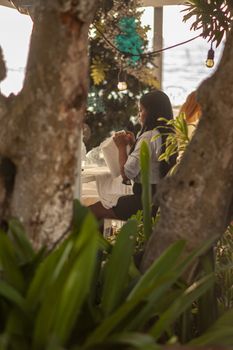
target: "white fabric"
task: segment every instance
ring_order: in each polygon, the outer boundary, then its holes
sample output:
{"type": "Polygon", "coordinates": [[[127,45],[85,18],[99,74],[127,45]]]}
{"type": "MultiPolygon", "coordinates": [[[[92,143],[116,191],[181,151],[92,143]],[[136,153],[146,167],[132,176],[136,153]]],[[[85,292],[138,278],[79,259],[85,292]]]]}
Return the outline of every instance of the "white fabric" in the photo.
{"type": "Polygon", "coordinates": [[[119,198],[120,197],[124,195],[131,194],[132,192],[132,188],[133,187],[122,184],[122,178],[121,176],[115,177],[114,178],[109,174],[99,174],[101,175],[96,175],[96,185],[100,200],[103,206],[107,209],[114,207],[116,205],[119,198]]]}
{"type": "Polygon", "coordinates": [[[131,154],[129,155],[127,160],[124,166],[124,170],[127,177],[132,180],[139,183],[141,182],[140,173],[140,149],[142,141],[146,141],[148,143],[150,152],[151,162],[151,184],[157,184],[160,178],[158,157],[159,157],[161,150],[161,137],[156,137],[160,134],[156,129],[150,130],[143,133],[137,140],[135,148],[131,154]],[[152,141],[153,136],[157,138],[152,141]]]}
{"type": "MultiPolygon", "coordinates": [[[[113,137],[110,137],[108,138],[100,144],[100,146],[102,150],[104,158],[105,161],[111,173],[112,177],[118,177],[120,174],[119,158],[119,154],[118,149],[113,139],[113,137]]],[[[130,149],[130,145],[127,149],[128,153],[130,149]]]]}

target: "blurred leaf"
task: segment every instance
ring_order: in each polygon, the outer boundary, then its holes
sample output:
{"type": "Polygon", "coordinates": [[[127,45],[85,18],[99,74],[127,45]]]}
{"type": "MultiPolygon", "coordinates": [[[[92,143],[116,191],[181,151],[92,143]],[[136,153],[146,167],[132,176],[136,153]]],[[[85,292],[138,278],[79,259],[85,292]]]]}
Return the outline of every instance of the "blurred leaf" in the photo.
{"type": "Polygon", "coordinates": [[[11,237],[13,241],[16,248],[15,250],[20,262],[20,263],[24,263],[30,261],[35,257],[35,253],[30,241],[26,234],[22,225],[19,220],[15,219],[11,219],[9,222],[10,237],[11,237]]]}
{"type": "Polygon", "coordinates": [[[129,268],[132,258],[134,250],[137,231],[137,222],[134,220],[129,220],[122,228],[118,236],[110,257],[106,267],[106,275],[103,287],[103,294],[101,307],[105,315],[109,315],[119,304],[122,299],[123,293],[126,287],[126,283],[128,279],[129,275],[129,268]]]}
{"type": "Polygon", "coordinates": [[[87,339],[84,348],[100,343],[105,340],[108,335],[118,326],[127,319],[127,318],[136,307],[142,303],[151,295],[155,293],[159,297],[165,290],[169,288],[174,281],[171,277],[171,274],[169,270],[169,264],[166,264],[167,262],[172,264],[173,268],[175,266],[174,262],[180,255],[183,250],[184,246],[184,241],[178,241],[167,250],[162,256],[157,263],[157,261],[150,267],[145,275],[146,277],[142,276],[141,280],[137,284],[124,303],[111,315],[104,320],[90,335],[87,339]],[[166,268],[167,273],[166,277],[163,277],[163,272],[166,268]]]}
{"type": "Polygon", "coordinates": [[[57,250],[52,252],[49,256],[47,256],[38,268],[32,281],[29,287],[27,294],[27,301],[33,311],[37,307],[40,302],[44,299],[47,294],[47,292],[50,287],[58,277],[69,255],[72,248],[72,241],[66,240],[57,250]]]}
{"type": "Polygon", "coordinates": [[[3,270],[4,279],[8,282],[20,292],[22,292],[24,288],[24,279],[22,274],[19,268],[16,256],[16,252],[14,247],[11,241],[7,235],[0,230],[0,262],[1,270],[3,270]]]}
{"type": "Polygon", "coordinates": [[[84,223],[83,228],[77,240],[77,244],[83,238],[83,243],[80,247],[77,257],[75,257],[73,265],[67,277],[66,283],[61,290],[61,295],[59,304],[56,310],[56,313],[54,331],[64,344],[71,332],[76,318],[79,313],[83,303],[90,291],[90,287],[95,265],[97,255],[98,239],[98,226],[96,221],[90,213],[87,217],[84,223]]]}
{"type": "Polygon", "coordinates": [[[130,346],[131,346],[136,349],[147,350],[162,350],[162,348],[160,345],[156,344],[154,338],[149,335],[140,333],[132,332],[128,333],[126,332],[124,333],[120,333],[108,338],[106,343],[110,343],[117,344],[124,344],[130,346]]]}
{"type": "Polygon", "coordinates": [[[161,276],[166,272],[171,270],[175,265],[177,261],[180,257],[182,252],[183,252],[185,246],[185,242],[182,240],[180,240],[171,245],[165,252],[161,254],[161,256],[157,259],[156,260],[140,279],[127,298],[127,300],[130,300],[141,293],[145,287],[147,287],[154,282],[157,278],[161,276]]]}
{"type": "Polygon", "coordinates": [[[174,302],[164,313],[160,315],[159,320],[150,328],[149,333],[157,340],[168,328],[186,309],[190,307],[195,300],[196,300],[206,291],[212,286],[214,282],[214,278],[213,274],[205,277],[199,281],[196,282],[192,285],[185,291],[183,295],[179,296],[174,302]]]}
{"type": "Polygon", "coordinates": [[[233,310],[228,310],[230,311],[225,312],[209,329],[208,331],[199,337],[192,340],[189,343],[190,346],[201,346],[210,345],[233,346],[233,334],[232,330],[233,318],[233,310]]]}
{"type": "Polygon", "coordinates": [[[90,73],[92,78],[95,85],[98,85],[105,80],[106,76],[106,75],[105,71],[109,68],[107,64],[102,61],[101,61],[100,57],[97,57],[93,59],[91,66],[91,73],[90,73]]]}
{"type": "Polygon", "coordinates": [[[151,234],[152,230],[152,218],[151,209],[152,203],[151,196],[150,165],[150,153],[148,144],[144,141],[143,141],[141,145],[140,152],[140,164],[141,172],[142,194],[143,216],[144,233],[147,240],[151,234]]]}
{"type": "Polygon", "coordinates": [[[74,202],[73,219],[73,223],[72,228],[73,226],[73,232],[74,230],[76,234],[80,231],[83,224],[84,220],[86,217],[89,211],[89,209],[81,204],[79,200],[75,199],[74,202]]]}
{"type": "Polygon", "coordinates": [[[5,298],[8,302],[10,302],[14,305],[16,305],[21,309],[24,311],[26,310],[26,304],[24,299],[18,291],[7,283],[3,281],[0,280],[0,295],[5,298]]]}
{"type": "Polygon", "coordinates": [[[41,349],[47,342],[51,335],[55,336],[62,344],[66,341],[72,331],[74,323],[83,303],[89,292],[96,259],[98,242],[97,227],[97,223],[92,214],[90,212],[85,219],[80,233],[69,242],[73,242],[70,250],[69,244],[64,245],[63,263],[52,278],[46,295],[43,300],[36,322],[34,337],[34,349],[41,349]]]}

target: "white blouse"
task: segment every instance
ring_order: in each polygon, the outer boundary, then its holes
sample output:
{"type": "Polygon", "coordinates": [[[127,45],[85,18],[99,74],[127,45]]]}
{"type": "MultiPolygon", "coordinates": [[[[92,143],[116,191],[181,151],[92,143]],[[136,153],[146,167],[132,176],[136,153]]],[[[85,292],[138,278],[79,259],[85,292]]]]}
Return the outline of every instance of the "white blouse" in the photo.
{"type": "Polygon", "coordinates": [[[140,167],[140,149],[142,141],[146,141],[149,147],[150,152],[151,164],[150,163],[151,169],[151,175],[150,180],[151,184],[156,184],[160,181],[159,164],[158,158],[161,152],[161,136],[156,138],[157,139],[151,142],[151,138],[159,134],[159,131],[154,129],[155,130],[150,130],[143,133],[137,140],[135,148],[129,156],[124,166],[124,172],[127,177],[135,182],[139,183],[141,182],[140,167]]]}

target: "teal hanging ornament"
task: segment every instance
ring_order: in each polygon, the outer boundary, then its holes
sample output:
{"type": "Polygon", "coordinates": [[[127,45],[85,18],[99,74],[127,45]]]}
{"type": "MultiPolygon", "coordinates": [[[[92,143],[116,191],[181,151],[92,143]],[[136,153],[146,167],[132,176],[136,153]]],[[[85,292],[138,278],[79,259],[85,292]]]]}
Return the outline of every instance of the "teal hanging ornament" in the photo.
{"type": "Polygon", "coordinates": [[[116,47],[123,53],[129,54],[130,58],[129,59],[129,63],[134,65],[140,60],[140,56],[142,53],[143,41],[139,34],[138,34],[136,28],[137,30],[136,18],[131,16],[129,17],[124,17],[119,20],[118,25],[121,31],[121,34],[118,34],[115,38],[116,47]]]}

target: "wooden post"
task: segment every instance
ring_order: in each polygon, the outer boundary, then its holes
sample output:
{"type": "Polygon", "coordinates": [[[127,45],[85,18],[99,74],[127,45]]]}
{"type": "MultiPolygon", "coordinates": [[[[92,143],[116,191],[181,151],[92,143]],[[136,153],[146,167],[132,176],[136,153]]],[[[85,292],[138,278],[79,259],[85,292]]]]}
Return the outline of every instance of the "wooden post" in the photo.
{"type": "MultiPolygon", "coordinates": [[[[153,43],[153,51],[158,50],[162,48],[163,46],[163,7],[154,7],[154,22],[153,43]]],[[[155,72],[156,76],[160,83],[160,88],[162,88],[162,74],[163,56],[162,52],[157,56],[155,57],[154,61],[157,67],[155,68],[155,72]]]]}

